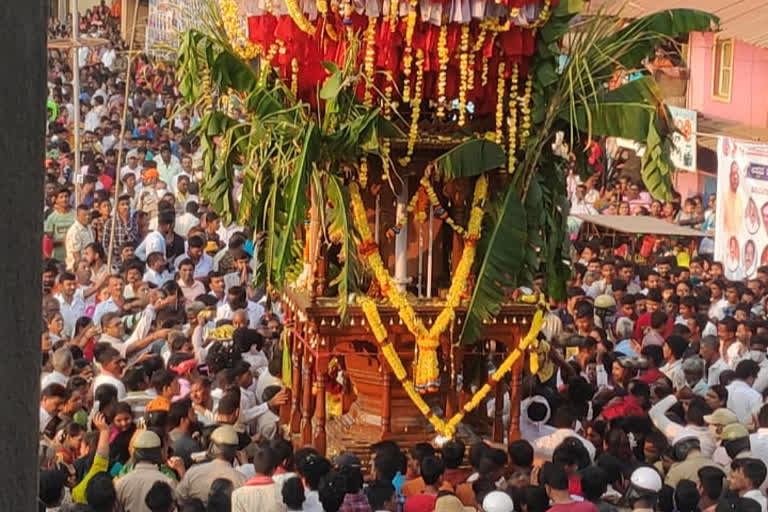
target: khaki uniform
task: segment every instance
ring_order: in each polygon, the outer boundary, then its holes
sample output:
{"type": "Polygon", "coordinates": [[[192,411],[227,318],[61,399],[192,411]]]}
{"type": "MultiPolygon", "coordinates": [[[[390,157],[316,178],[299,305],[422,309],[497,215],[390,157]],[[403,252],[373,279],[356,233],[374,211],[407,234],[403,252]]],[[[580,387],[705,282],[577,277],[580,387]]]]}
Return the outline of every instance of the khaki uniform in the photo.
{"type": "Polygon", "coordinates": [[[116,493],[118,506],[118,510],[126,512],[152,512],[145,504],[145,499],[147,494],[155,482],[160,481],[165,482],[172,487],[176,487],[176,482],[158,469],[157,465],[146,462],[141,462],[136,464],[133,470],[118,480],[116,486],[116,493]]]}
{"type": "Polygon", "coordinates": [[[234,489],[241,487],[246,482],[246,476],[238,471],[227,461],[220,459],[216,459],[206,463],[194,465],[187,470],[177,489],[177,494],[181,499],[186,500],[192,498],[197,498],[206,503],[211,486],[214,480],[221,478],[229,480],[233,483],[234,489]]]}
{"type": "Polygon", "coordinates": [[[699,483],[698,470],[703,467],[711,466],[723,470],[721,466],[715,463],[709,458],[699,452],[689,455],[684,461],[674,464],[670,469],[665,480],[665,484],[670,486],[675,489],[678,482],[684,479],[691,480],[697,484],[699,483]]]}

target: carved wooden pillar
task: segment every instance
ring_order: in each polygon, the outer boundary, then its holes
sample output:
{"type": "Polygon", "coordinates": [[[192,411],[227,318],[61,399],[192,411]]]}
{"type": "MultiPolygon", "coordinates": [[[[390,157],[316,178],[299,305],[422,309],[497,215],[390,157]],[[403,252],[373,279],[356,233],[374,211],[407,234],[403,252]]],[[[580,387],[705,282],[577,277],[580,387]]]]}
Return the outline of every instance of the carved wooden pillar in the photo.
{"type": "Polygon", "coordinates": [[[305,446],[311,443],[312,437],[312,388],[313,384],[312,380],[313,366],[311,363],[311,354],[308,346],[304,344],[302,364],[302,400],[301,423],[300,432],[301,430],[301,444],[305,446]]]}
{"type": "Polygon", "coordinates": [[[325,430],[326,424],[326,391],[328,360],[326,357],[319,357],[316,361],[315,370],[316,386],[317,392],[315,404],[314,424],[312,444],[322,456],[326,454],[326,434],[325,430]]]}
{"type": "Polygon", "coordinates": [[[494,412],[493,431],[492,435],[494,442],[503,442],[503,411],[504,397],[501,391],[501,387],[497,384],[494,388],[495,404],[494,412]]]}
{"type": "Polygon", "coordinates": [[[511,370],[511,383],[509,392],[510,400],[510,420],[508,436],[508,442],[512,442],[520,439],[521,435],[519,426],[520,424],[520,406],[521,384],[522,371],[524,362],[524,357],[520,357],[511,370]]]}
{"type": "Polygon", "coordinates": [[[383,389],[383,396],[381,414],[381,435],[382,439],[386,439],[391,431],[391,396],[392,374],[387,364],[380,360],[382,368],[384,384],[383,389]]]}

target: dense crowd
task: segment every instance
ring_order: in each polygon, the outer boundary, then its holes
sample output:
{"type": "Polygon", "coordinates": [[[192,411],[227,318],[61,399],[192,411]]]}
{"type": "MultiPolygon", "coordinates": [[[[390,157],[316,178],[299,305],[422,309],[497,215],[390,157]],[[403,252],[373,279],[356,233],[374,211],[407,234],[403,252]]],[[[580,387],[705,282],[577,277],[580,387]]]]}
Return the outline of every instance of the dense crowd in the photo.
{"type": "MultiPolygon", "coordinates": [[[[78,49],[81,90],[72,91],[72,65],[66,52],[50,51],[44,238],[42,366],[40,409],[40,510],[94,512],[242,512],[249,511],[368,512],[608,512],[622,510],[767,512],[768,410],[764,397],[768,388],[768,267],[746,282],[726,282],[721,264],[704,254],[655,251],[652,265],[596,242],[577,239],[566,302],[549,314],[544,332],[549,345],[537,374],[524,377],[518,440],[495,444],[462,429],[459,439],[407,446],[384,440],[370,447],[370,462],[348,451],[330,459],[308,447],[293,447],[278,414],[289,396],[283,385],[282,308],[252,285],[253,234],[237,226],[225,226],[200,194],[203,155],[191,130],[197,122],[196,112],[179,109],[173,68],[142,56],[131,62],[132,87],[125,98],[126,44],[118,37],[119,13],[102,5],[82,15],[80,32],[109,40],[109,45],[78,49]],[[73,95],[80,97],[82,168],[73,169],[73,95]],[[128,102],[126,136],[121,137],[121,113],[128,102]],[[118,167],[117,156],[122,149],[126,162],[118,167]]],[[[688,198],[681,209],[652,200],[637,182],[622,177],[598,190],[593,177],[583,183],[572,174],[568,180],[573,212],[651,215],[709,230],[715,204],[688,198]]],[[[70,27],[51,21],[50,37],[68,36],[70,27]]],[[[502,420],[508,428],[512,416],[507,399],[502,420]]],[[[489,354],[487,365],[492,372],[499,359],[489,354]]]]}

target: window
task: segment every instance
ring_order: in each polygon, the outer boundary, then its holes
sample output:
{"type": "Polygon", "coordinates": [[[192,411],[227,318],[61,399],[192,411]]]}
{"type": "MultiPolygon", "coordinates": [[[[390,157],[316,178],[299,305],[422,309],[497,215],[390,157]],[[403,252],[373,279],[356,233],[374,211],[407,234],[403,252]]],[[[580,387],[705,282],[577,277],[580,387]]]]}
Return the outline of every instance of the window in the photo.
{"type": "Polygon", "coordinates": [[[714,61],[713,72],[713,98],[725,101],[730,101],[732,88],[733,76],[733,39],[726,39],[716,38],[714,48],[713,57],[714,61]]]}

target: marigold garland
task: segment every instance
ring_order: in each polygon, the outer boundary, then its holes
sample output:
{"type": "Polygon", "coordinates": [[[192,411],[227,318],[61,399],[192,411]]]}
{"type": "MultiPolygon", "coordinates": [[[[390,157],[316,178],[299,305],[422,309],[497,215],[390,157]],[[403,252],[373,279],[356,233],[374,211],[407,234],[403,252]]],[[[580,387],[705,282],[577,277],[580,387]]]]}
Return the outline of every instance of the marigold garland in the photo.
{"type": "Polygon", "coordinates": [[[435,216],[446,223],[456,232],[463,237],[466,233],[463,227],[456,223],[448,214],[446,209],[442,206],[432,185],[427,176],[423,176],[419,182],[424,189],[430,202],[435,209],[435,216]]]}
{"type": "Polygon", "coordinates": [[[516,165],[517,121],[517,104],[518,82],[518,66],[516,62],[512,68],[510,83],[509,113],[507,121],[508,127],[508,156],[507,173],[513,173],[516,165]]]}
{"type": "Polygon", "coordinates": [[[459,90],[458,107],[459,111],[458,122],[458,126],[464,126],[466,123],[466,107],[467,101],[466,96],[469,83],[469,54],[469,25],[467,24],[461,26],[460,53],[460,73],[459,90]]]}
{"type": "Polygon", "coordinates": [[[416,56],[416,77],[414,87],[413,96],[411,100],[411,122],[409,130],[409,135],[407,145],[406,155],[398,160],[402,166],[407,166],[410,162],[418,136],[418,126],[420,115],[422,98],[424,63],[424,54],[422,50],[418,48],[416,56]]]}
{"type": "Polygon", "coordinates": [[[496,141],[498,144],[502,144],[503,132],[504,110],[505,86],[505,79],[504,75],[505,71],[505,61],[500,61],[498,65],[497,92],[497,99],[495,117],[495,131],[496,141]]]}
{"type": "MultiPolygon", "coordinates": [[[[413,56],[412,40],[417,19],[417,10],[418,0],[410,0],[409,5],[409,9],[406,21],[405,43],[403,57],[403,71],[404,77],[402,97],[405,102],[410,102],[410,79],[413,56]]],[[[396,23],[391,23],[391,28],[393,32],[397,25],[396,23]]]]}
{"type": "Polygon", "coordinates": [[[263,55],[263,47],[252,43],[246,35],[240,22],[237,5],[234,0],[219,0],[219,6],[221,14],[223,26],[229,40],[232,43],[233,49],[238,56],[245,60],[251,60],[263,55]]]}
{"type": "Polygon", "coordinates": [[[530,135],[531,121],[531,111],[530,107],[533,83],[533,78],[530,74],[526,81],[525,87],[520,109],[522,114],[520,140],[520,146],[524,147],[530,135]]]}
{"type": "Polygon", "coordinates": [[[366,317],[368,325],[375,338],[379,344],[381,353],[412,402],[432,425],[438,435],[448,438],[453,438],[458,425],[466,415],[478,407],[496,385],[500,381],[508,374],[527,349],[532,349],[530,353],[532,371],[536,357],[535,349],[538,344],[538,336],[544,324],[544,317],[545,307],[541,306],[535,314],[528,332],[513,351],[502,362],[486,383],[480,388],[458,413],[454,414],[447,422],[443,419],[436,416],[419,393],[411,380],[407,379],[407,372],[400,358],[392,344],[388,339],[388,332],[381,319],[375,302],[367,297],[358,297],[358,302],[366,317]]]}
{"type": "Polygon", "coordinates": [[[368,179],[368,165],[367,156],[364,155],[359,158],[359,173],[358,171],[360,187],[366,188],[368,179]]]}
{"type": "Polygon", "coordinates": [[[297,97],[298,89],[298,77],[299,67],[298,60],[294,57],[291,61],[291,75],[290,90],[293,95],[297,97]]]}
{"type": "Polygon", "coordinates": [[[449,54],[447,46],[447,34],[448,28],[447,23],[443,23],[440,28],[437,45],[438,62],[439,68],[437,82],[438,108],[435,116],[441,119],[445,117],[446,94],[447,76],[447,65],[449,61],[449,54]]]}
{"type": "Polygon", "coordinates": [[[309,35],[313,35],[315,31],[315,27],[307,18],[304,14],[298,0],[284,0],[288,13],[298,28],[309,35]]]}
{"type": "Polygon", "coordinates": [[[373,17],[369,17],[365,35],[365,42],[364,71],[365,77],[363,105],[371,106],[373,97],[371,89],[373,85],[375,66],[376,48],[375,40],[376,32],[376,26],[377,20],[373,17]]]}
{"type": "Polygon", "coordinates": [[[400,318],[416,339],[418,353],[414,378],[416,389],[423,393],[436,390],[439,385],[439,370],[437,358],[437,350],[440,336],[448,327],[455,315],[455,309],[459,304],[473,264],[476,252],[476,242],[479,237],[483,215],[482,206],[487,196],[487,179],[481,175],[476,181],[466,239],[460,260],[447,295],[445,306],[438,316],[430,329],[426,329],[425,325],[417,316],[406,295],[401,292],[385,267],[379,251],[373,240],[359,189],[355,183],[350,184],[350,192],[353,221],[361,236],[361,245],[372,250],[367,250],[365,256],[384,295],[397,310],[400,318]]]}

